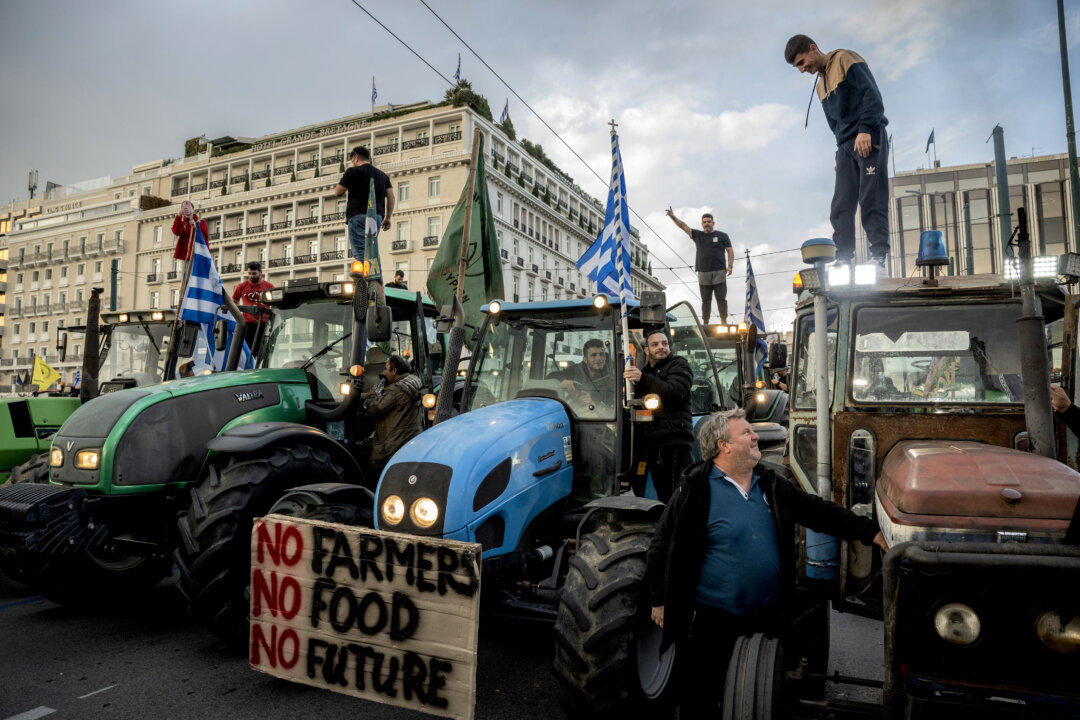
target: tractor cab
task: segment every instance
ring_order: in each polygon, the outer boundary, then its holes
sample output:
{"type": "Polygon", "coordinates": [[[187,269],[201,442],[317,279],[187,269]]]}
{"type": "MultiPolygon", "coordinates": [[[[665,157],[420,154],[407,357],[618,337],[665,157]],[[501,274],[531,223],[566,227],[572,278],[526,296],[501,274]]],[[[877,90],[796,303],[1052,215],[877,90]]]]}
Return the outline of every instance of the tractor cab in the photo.
{"type": "MultiPolygon", "coordinates": [[[[170,335],[175,315],[174,310],[148,310],[144,311],[102,312],[100,317],[101,337],[98,378],[103,392],[131,387],[139,387],[154,384],[162,381],[169,354],[170,335]]],[[[71,329],[86,331],[84,327],[71,329]]]]}

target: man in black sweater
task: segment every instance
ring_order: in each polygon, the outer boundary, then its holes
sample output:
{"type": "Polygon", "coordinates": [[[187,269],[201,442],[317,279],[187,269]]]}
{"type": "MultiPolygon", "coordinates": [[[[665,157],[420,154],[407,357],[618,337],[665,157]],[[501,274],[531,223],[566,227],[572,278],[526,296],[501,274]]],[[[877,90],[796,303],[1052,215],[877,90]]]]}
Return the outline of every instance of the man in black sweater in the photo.
{"type": "Polygon", "coordinates": [[[658,499],[666,503],[671,495],[674,484],[690,455],[693,437],[690,397],[693,373],[687,360],[671,353],[666,330],[662,325],[645,330],[647,362],[642,368],[630,367],[624,370],[624,377],[635,383],[634,394],[638,399],[653,393],[659,395],[661,404],[650,424],[642,425],[644,441],[634,488],[635,494],[643,496],[647,477],[650,473],[658,499]]]}
{"type": "Polygon", "coordinates": [[[712,415],[698,433],[703,461],[688,467],[663,513],[647,555],[647,578],[653,619],[663,630],[662,649],[680,640],[680,665],[686,669],[681,718],[716,717],[716,706],[722,696],[726,664],[738,636],[758,632],[783,636],[791,610],[796,574],[794,559],[796,523],[836,537],[872,542],[887,551],[887,545],[875,522],[806,492],[759,463],[758,439],[741,408],[712,415]]]}

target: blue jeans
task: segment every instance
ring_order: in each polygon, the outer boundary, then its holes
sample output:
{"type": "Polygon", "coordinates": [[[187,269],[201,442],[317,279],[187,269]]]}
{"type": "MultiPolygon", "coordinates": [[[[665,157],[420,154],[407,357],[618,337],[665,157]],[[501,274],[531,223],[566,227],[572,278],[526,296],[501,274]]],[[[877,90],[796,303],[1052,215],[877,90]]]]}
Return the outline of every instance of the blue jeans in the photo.
{"type": "MultiPolygon", "coordinates": [[[[347,222],[348,239],[352,250],[354,260],[364,260],[366,232],[366,214],[358,214],[349,218],[347,222]]],[[[374,237],[377,237],[382,224],[382,216],[378,215],[374,237]]]]}

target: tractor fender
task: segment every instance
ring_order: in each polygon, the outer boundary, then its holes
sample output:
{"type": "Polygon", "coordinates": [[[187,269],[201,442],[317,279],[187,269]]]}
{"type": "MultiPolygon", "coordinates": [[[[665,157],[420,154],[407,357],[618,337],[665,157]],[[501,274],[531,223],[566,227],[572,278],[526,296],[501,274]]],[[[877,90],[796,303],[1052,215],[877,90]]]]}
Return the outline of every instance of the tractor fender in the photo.
{"type": "Polygon", "coordinates": [[[595,508],[600,509],[614,510],[621,518],[629,518],[634,516],[653,521],[657,521],[665,508],[664,504],[656,500],[629,495],[619,495],[599,498],[591,501],[584,506],[589,509],[595,508]]]}
{"type": "Polygon", "coordinates": [[[290,442],[297,442],[326,452],[337,462],[341,463],[345,468],[346,477],[364,477],[364,473],[355,459],[342,444],[321,430],[297,423],[283,422],[257,422],[238,426],[228,429],[208,442],[206,446],[207,450],[225,454],[237,454],[254,452],[264,448],[290,442]]]}
{"type": "Polygon", "coordinates": [[[282,498],[297,493],[302,493],[317,496],[328,504],[358,505],[373,506],[374,502],[374,495],[370,489],[353,484],[341,483],[317,483],[291,488],[282,498]]]}

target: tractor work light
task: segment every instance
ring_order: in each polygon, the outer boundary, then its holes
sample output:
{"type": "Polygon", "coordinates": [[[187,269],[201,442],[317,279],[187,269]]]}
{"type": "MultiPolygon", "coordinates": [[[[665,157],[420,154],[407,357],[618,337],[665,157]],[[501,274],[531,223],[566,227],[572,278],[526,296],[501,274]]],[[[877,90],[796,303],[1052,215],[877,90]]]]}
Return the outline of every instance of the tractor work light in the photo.
{"type": "Polygon", "coordinates": [[[962,603],[949,603],[938,609],[934,617],[934,629],[941,638],[950,644],[962,646],[969,645],[977,639],[981,632],[981,621],[973,609],[962,603]]]}
{"type": "Polygon", "coordinates": [[[340,384],[339,389],[341,395],[346,396],[350,395],[352,388],[350,382],[344,382],[340,384]]]}
{"type": "Polygon", "coordinates": [[[494,315],[498,315],[501,311],[501,301],[497,300],[492,300],[488,305],[488,313],[494,315]]]}
{"type": "Polygon", "coordinates": [[[152,321],[162,321],[164,318],[164,313],[160,311],[153,311],[151,314],[152,321]]]}
{"type": "MultiPolygon", "coordinates": [[[[1059,274],[1058,270],[1059,258],[1055,256],[1036,256],[1031,259],[1032,265],[1032,276],[1037,279],[1056,278],[1059,274]]],[[[1006,258],[1004,266],[1004,276],[1006,280],[1015,281],[1020,280],[1020,271],[1019,258],[1006,258]]]]}
{"type": "Polygon", "coordinates": [[[646,410],[654,411],[660,408],[661,404],[661,400],[659,395],[655,393],[649,393],[643,399],[643,404],[646,410]]]}
{"type": "Polygon", "coordinates": [[[355,278],[366,276],[366,267],[364,261],[355,260],[350,263],[350,274],[355,278]]]}
{"type": "Polygon", "coordinates": [[[714,334],[719,335],[725,335],[729,333],[729,326],[721,324],[714,326],[714,334]]]}
{"type": "Polygon", "coordinates": [[[431,527],[438,520],[439,514],[439,509],[437,503],[430,498],[425,497],[421,497],[414,502],[410,510],[410,517],[415,524],[420,527],[425,528],[431,527]]]}
{"type": "Polygon", "coordinates": [[[872,264],[865,264],[861,265],[856,265],[854,269],[854,285],[871,285],[875,284],[877,272],[876,266],[872,264]]]}
{"type": "Polygon", "coordinates": [[[63,465],[64,457],[62,450],[59,448],[52,448],[50,454],[50,466],[55,467],[60,467],[63,465]]]}
{"type": "Polygon", "coordinates": [[[422,404],[424,408],[430,409],[435,408],[437,402],[437,398],[436,394],[432,393],[426,393],[422,399],[422,404]]]}
{"type": "Polygon", "coordinates": [[[766,402],[766,396],[764,392],[758,392],[755,397],[757,403],[762,404],[766,402]]]}
{"type": "Polygon", "coordinates": [[[332,296],[351,295],[354,291],[354,283],[350,282],[346,282],[342,283],[334,283],[329,285],[327,289],[328,295],[332,296]]]}
{"type": "Polygon", "coordinates": [[[120,313],[118,317],[118,322],[123,323],[127,323],[129,320],[129,314],[127,313],[120,313]]]}
{"type": "Polygon", "coordinates": [[[748,324],[744,321],[738,323],[737,328],[737,332],[740,334],[744,334],[748,332],[748,324]]]}
{"type": "Polygon", "coordinates": [[[807,269],[803,269],[799,274],[805,290],[812,291],[821,289],[822,286],[820,274],[816,268],[809,268],[807,269]]]}
{"type": "Polygon", "coordinates": [[[755,388],[760,389],[766,388],[765,387],[765,381],[763,380],[759,380],[755,382],[755,388]]]}
{"type": "Polygon", "coordinates": [[[404,503],[400,497],[396,495],[390,495],[384,501],[381,510],[383,520],[390,525],[397,525],[403,520],[405,512],[405,507],[404,503]]]}
{"type": "Polygon", "coordinates": [[[826,272],[827,285],[830,287],[845,287],[851,284],[851,269],[849,265],[845,264],[835,264],[827,267],[826,272]]]}
{"type": "Polygon", "coordinates": [[[596,309],[601,310],[607,307],[608,303],[607,297],[601,294],[599,294],[593,297],[592,304],[596,309]]]}
{"type": "Polygon", "coordinates": [[[79,469],[88,470],[97,470],[100,463],[100,450],[94,449],[90,450],[82,450],[77,453],[75,459],[74,466],[79,469]]]}
{"type": "Polygon", "coordinates": [[[1058,258],[1058,274],[1064,278],[1066,282],[1073,283],[1080,279],[1080,254],[1071,252],[1066,252],[1058,258]]]}
{"type": "Polygon", "coordinates": [[[1073,616],[1067,624],[1063,624],[1060,614],[1056,611],[1049,611],[1041,614],[1036,621],[1036,633],[1046,647],[1055,652],[1063,654],[1074,654],[1080,651],[1080,617],[1073,616]]]}
{"type": "Polygon", "coordinates": [[[263,302],[271,303],[276,301],[281,298],[281,292],[271,289],[263,291],[261,298],[263,302]]]}

